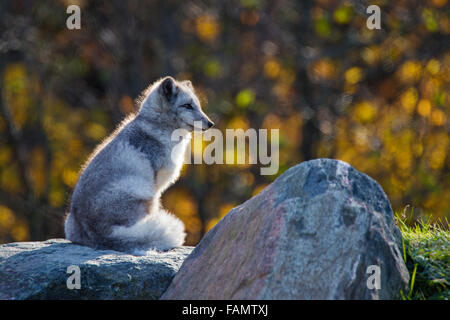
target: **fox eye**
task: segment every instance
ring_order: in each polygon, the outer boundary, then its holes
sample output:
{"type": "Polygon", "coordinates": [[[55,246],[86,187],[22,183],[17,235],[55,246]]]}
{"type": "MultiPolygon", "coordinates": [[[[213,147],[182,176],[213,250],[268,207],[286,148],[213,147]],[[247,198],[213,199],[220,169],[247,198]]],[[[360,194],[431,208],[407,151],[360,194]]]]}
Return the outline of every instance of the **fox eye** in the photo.
{"type": "Polygon", "coordinates": [[[184,104],[182,105],[180,106],[182,107],[190,110],[194,109],[193,108],[191,104],[184,104]]]}

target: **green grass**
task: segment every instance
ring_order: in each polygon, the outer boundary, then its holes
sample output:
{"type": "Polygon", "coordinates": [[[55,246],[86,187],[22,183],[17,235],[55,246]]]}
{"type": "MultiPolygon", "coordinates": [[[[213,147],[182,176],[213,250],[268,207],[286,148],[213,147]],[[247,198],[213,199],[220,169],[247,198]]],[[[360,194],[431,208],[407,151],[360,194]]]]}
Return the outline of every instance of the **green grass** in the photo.
{"type": "Polygon", "coordinates": [[[404,299],[450,300],[450,232],[448,228],[449,222],[445,220],[446,226],[443,222],[432,223],[428,221],[418,221],[411,226],[407,226],[406,219],[396,215],[397,224],[402,232],[404,245],[403,249],[403,253],[406,265],[410,273],[410,291],[402,294],[404,299]]]}

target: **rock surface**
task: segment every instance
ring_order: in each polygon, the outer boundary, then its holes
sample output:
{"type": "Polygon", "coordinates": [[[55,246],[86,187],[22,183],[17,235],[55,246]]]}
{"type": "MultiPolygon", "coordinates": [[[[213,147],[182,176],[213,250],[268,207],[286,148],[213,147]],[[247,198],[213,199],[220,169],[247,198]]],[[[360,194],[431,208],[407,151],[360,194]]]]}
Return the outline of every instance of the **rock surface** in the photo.
{"type": "Polygon", "coordinates": [[[42,242],[23,242],[0,245],[0,299],[158,299],[168,286],[184,260],[192,250],[192,247],[179,247],[167,252],[153,252],[145,256],[135,256],[113,251],[101,251],[74,244],[69,241],[61,239],[53,239],[42,242]],[[79,266],[80,272],[81,288],[69,290],[67,286],[67,280],[74,272],[67,273],[67,268],[72,265],[79,266]]]}
{"type": "Polygon", "coordinates": [[[345,162],[327,159],[318,159],[300,164],[288,170],[258,195],[230,211],[201,241],[183,264],[162,299],[391,299],[399,297],[400,290],[406,293],[409,276],[401,254],[401,235],[394,223],[393,213],[388,199],[379,184],[366,175],[359,172],[345,162]],[[369,266],[379,267],[379,277],[374,277],[374,271],[369,266]],[[380,290],[367,284],[374,284],[379,279],[380,290]]]}

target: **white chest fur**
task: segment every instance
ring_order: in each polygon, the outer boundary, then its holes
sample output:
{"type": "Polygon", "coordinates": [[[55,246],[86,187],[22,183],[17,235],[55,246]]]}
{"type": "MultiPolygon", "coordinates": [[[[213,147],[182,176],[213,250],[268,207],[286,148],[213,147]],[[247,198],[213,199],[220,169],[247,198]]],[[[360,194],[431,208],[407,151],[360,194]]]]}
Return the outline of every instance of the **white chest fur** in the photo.
{"type": "Polygon", "coordinates": [[[166,190],[168,186],[176,181],[179,176],[184,160],[186,152],[186,148],[189,142],[189,139],[183,139],[182,141],[172,146],[170,156],[161,168],[156,172],[155,177],[155,191],[159,195],[166,190]]]}

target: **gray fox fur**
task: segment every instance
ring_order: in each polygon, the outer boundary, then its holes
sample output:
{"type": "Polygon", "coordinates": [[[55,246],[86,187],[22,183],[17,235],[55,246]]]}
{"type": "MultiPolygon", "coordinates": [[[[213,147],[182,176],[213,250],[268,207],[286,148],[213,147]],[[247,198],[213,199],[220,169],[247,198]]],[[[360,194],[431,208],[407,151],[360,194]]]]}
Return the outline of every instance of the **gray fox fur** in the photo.
{"type": "Polygon", "coordinates": [[[151,249],[167,250],[184,243],[185,235],[183,223],[173,215],[161,208],[159,199],[162,193],[177,180],[183,163],[185,152],[194,129],[194,121],[201,124],[201,130],[206,130],[214,124],[203,111],[190,81],[177,81],[169,76],[156,82],[146,90],[138,111],[125,119],[111,135],[100,144],[89,158],[83,169],[72,196],[69,212],[65,221],[65,235],[68,240],[98,249],[109,249],[139,254],[151,249]],[[181,141],[172,141],[171,136],[175,129],[185,129],[181,141]]]}

